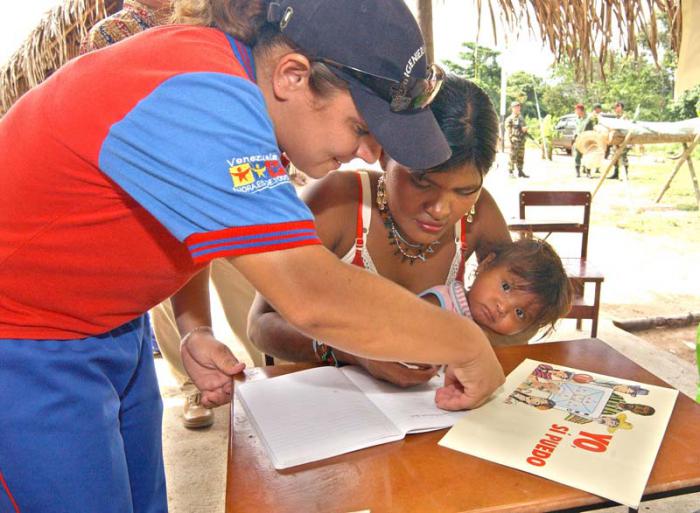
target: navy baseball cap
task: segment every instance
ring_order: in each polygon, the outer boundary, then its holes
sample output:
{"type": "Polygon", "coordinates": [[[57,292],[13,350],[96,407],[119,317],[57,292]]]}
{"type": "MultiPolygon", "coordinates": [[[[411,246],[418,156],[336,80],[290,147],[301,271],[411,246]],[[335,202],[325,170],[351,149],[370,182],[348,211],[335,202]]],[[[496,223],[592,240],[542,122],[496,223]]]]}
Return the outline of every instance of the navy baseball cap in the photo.
{"type": "Polygon", "coordinates": [[[438,91],[441,80],[439,67],[428,67],[424,41],[415,19],[403,0],[275,0],[269,6],[268,21],[277,24],[281,32],[312,60],[326,64],[335,75],[347,82],[354,102],[372,134],[391,157],[401,164],[414,169],[429,169],[447,161],[451,155],[451,150],[428,105],[438,91]]]}

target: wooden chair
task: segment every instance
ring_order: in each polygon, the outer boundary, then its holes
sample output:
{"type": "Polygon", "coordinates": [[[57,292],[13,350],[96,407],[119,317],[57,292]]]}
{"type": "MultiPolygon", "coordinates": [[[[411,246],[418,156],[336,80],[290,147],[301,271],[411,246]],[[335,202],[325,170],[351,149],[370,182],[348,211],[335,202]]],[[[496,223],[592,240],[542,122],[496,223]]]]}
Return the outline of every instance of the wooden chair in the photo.
{"type": "MultiPolygon", "coordinates": [[[[576,327],[580,330],[584,319],[591,319],[591,336],[596,337],[597,333],[600,304],[600,289],[605,277],[588,262],[587,255],[591,202],[591,193],[586,191],[522,191],[519,196],[519,219],[512,219],[508,225],[509,229],[523,234],[546,233],[545,240],[553,233],[567,233],[580,234],[581,243],[579,256],[574,258],[562,256],[562,261],[574,288],[574,297],[572,307],[566,318],[576,319],[576,327]],[[526,217],[526,207],[551,207],[579,207],[583,214],[580,220],[565,219],[560,217],[553,217],[542,220],[526,217]],[[585,302],[585,288],[588,283],[594,284],[593,304],[585,302]]],[[[570,214],[572,209],[560,208],[559,210],[570,214]]]]}

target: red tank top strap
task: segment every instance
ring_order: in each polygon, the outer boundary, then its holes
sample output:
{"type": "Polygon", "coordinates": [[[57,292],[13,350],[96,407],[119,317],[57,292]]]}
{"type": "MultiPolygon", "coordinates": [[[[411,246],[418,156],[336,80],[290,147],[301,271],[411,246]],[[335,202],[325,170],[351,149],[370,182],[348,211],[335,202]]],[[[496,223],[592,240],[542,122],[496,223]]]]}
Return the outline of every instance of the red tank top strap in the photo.
{"type": "Polygon", "coordinates": [[[364,263],[362,257],[362,249],[364,244],[363,229],[363,188],[361,176],[359,172],[355,173],[357,179],[359,192],[358,197],[356,228],[355,253],[352,264],[364,268],[364,263]]]}

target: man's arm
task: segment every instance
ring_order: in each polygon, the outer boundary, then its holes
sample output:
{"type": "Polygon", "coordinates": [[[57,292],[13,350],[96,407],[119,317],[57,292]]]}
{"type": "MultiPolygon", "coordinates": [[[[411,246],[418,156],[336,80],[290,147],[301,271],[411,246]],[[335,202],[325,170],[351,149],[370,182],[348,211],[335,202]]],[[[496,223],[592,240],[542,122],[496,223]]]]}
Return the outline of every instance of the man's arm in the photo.
{"type": "Polygon", "coordinates": [[[388,361],[404,361],[437,364],[454,364],[456,381],[451,383],[457,394],[451,394],[448,406],[463,408],[479,406],[504,381],[503,372],[484,333],[474,322],[431,305],[390,281],[338,261],[337,257],[320,245],[238,257],[231,261],[281,315],[300,331],[340,349],[364,358],[388,361]]]}

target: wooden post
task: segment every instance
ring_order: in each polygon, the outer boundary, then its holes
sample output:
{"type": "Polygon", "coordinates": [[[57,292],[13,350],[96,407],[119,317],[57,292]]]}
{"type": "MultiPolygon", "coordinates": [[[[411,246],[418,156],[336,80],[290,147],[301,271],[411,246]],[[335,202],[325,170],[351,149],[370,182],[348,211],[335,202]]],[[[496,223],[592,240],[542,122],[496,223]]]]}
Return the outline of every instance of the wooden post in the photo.
{"type": "Polygon", "coordinates": [[[431,65],[434,61],[433,23],[432,18],[432,0],[418,0],[417,10],[418,12],[418,22],[425,41],[427,62],[431,65]]]}
{"type": "Polygon", "coordinates": [[[696,199],[700,207],[700,193],[698,186],[697,179],[694,172],[694,168],[691,159],[692,152],[700,141],[700,133],[695,136],[695,137],[690,145],[683,143],[685,149],[673,171],[661,191],[655,202],[655,203],[659,203],[663,196],[670,186],[672,181],[682,165],[688,160],[689,167],[695,189],[696,199]]]}
{"type": "Polygon", "coordinates": [[[698,183],[697,177],[695,173],[694,166],[692,158],[692,152],[688,154],[687,162],[691,176],[691,180],[693,184],[696,198],[696,202],[699,209],[700,209],[700,189],[698,183]]]}
{"type": "Polygon", "coordinates": [[[593,199],[612,168],[618,161],[627,145],[633,133],[632,131],[629,131],[622,142],[618,147],[612,158],[610,162],[603,172],[595,189],[592,193],[592,199],[593,199]]]}

